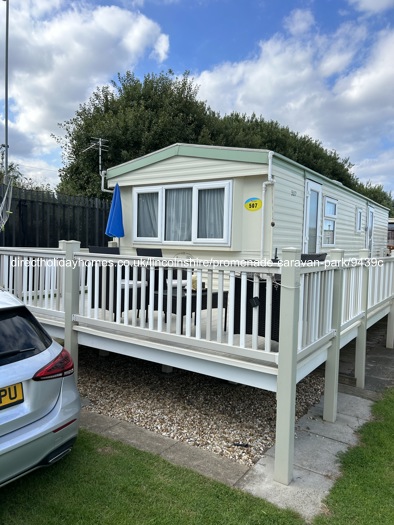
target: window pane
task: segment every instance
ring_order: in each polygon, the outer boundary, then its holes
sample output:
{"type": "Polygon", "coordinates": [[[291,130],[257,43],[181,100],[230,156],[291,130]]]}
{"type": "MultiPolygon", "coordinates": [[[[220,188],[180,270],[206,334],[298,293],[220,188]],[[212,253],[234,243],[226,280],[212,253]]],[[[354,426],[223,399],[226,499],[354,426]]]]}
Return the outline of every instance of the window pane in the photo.
{"type": "Polygon", "coordinates": [[[325,215],[334,216],[336,216],[336,203],[331,201],[326,201],[325,208],[325,215]]]}
{"type": "Polygon", "coordinates": [[[191,241],[192,223],[192,188],[182,188],[178,189],[167,189],[165,192],[165,240],[170,241],[191,241]]]}
{"type": "Polygon", "coordinates": [[[317,249],[317,235],[318,217],[318,213],[319,193],[311,189],[310,194],[309,213],[308,236],[308,253],[315,253],[317,249]]]}
{"type": "Polygon", "coordinates": [[[139,193],[138,196],[137,225],[137,237],[158,238],[158,192],[154,192],[152,193],[139,193]]]}
{"type": "Polygon", "coordinates": [[[224,206],[225,188],[216,188],[214,189],[209,189],[199,190],[198,195],[198,220],[197,237],[201,239],[222,239],[224,235],[224,206]]]}
{"type": "Polygon", "coordinates": [[[357,223],[356,228],[357,232],[361,232],[362,228],[362,210],[358,209],[357,209],[357,223]]]}
{"type": "Polygon", "coordinates": [[[323,243],[323,244],[328,245],[334,245],[335,233],[335,221],[333,220],[329,220],[325,219],[324,222],[323,243]]]}

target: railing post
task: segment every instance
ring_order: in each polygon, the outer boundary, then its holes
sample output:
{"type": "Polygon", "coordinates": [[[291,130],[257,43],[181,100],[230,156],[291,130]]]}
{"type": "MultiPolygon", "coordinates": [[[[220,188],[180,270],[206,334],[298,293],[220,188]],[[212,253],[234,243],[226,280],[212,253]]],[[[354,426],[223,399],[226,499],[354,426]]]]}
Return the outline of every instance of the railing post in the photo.
{"type": "MultiPolygon", "coordinates": [[[[367,321],[368,307],[369,285],[369,276],[370,268],[363,263],[362,283],[360,292],[355,291],[355,293],[361,293],[361,303],[364,314],[360,320],[360,324],[357,331],[357,335],[355,345],[355,370],[356,386],[363,389],[365,386],[366,351],[367,335],[367,321]]],[[[360,258],[365,259],[368,252],[367,250],[360,250],[360,258]]]]}
{"type": "Polygon", "coordinates": [[[338,384],[339,376],[340,341],[341,331],[343,293],[343,276],[342,261],[344,257],[344,250],[335,249],[330,252],[330,259],[334,268],[333,301],[331,306],[332,310],[332,328],[337,332],[329,349],[327,359],[325,365],[325,383],[324,396],[323,419],[330,422],[335,422],[337,415],[338,384]]]}
{"type": "Polygon", "coordinates": [[[64,294],[65,327],[64,330],[64,346],[71,354],[74,362],[75,372],[74,374],[76,382],[78,377],[78,343],[77,334],[73,329],[73,318],[74,314],[78,313],[79,307],[79,267],[75,265],[74,254],[80,250],[80,241],[62,241],[62,247],[64,247],[66,254],[64,294]]]}
{"type": "Polygon", "coordinates": [[[283,262],[281,284],[281,300],[279,346],[277,388],[276,442],[274,480],[286,485],[292,481],[293,475],[295,427],[295,412],[296,388],[298,332],[299,328],[300,288],[300,250],[293,248],[287,248],[282,251],[283,262]]]}
{"type": "MultiPolygon", "coordinates": [[[[393,295],[394,289],[393,283],[394,277],[394,262],[389,262],[390,266],[390,271],[392,276],[389,281],[390,281],[391,287],[390,291],[391,299],[390,311],[388,315],[387,322],[386,345],[387,348],[392,349],[394,348],[394,299],[393,295]]],[[[392,250],[390,257],[394,257],[394,250],[392,250]]]]}
{"type": "Polygon", "coordinates": [[[394,302],[392,299],[389,315],[388,313],[387,324],[386,344],[386,348],[393,349],[394,347],[394,302]]]}

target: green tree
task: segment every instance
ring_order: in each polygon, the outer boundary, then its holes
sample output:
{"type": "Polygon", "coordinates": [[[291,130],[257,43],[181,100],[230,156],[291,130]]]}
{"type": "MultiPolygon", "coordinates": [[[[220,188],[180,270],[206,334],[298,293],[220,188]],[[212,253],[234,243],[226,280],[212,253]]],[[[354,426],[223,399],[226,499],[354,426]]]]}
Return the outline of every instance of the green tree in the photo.
{"type": "Polygon", "coordinates": [[[221,132],[218,138],[220,145],[270,149],[330,178],[340,181],[345,185],[354,188],[358,182],[356,177],[351,172],[352,166],[348,159],[341,159],[336,152],[330,152],[324,149],[321,143],[305,135],[300,135],[274,121],[266,121],[261,117],[241,115],[237,113],[233,113],[228,116],[223,117],[220,122],[221,132]]]}
{"type": "Polygon", "coordinates": [[[89,148],[92,137],[105,139],[108,148],[103,154],[103,168],[117,165],[165,147],[177,142],[236,147],[270,149],[349,187],[388,207],[394,214],[394,201],[390,193],[385,192],[382,186],[361,183],[352,172],[352,165],[347,158],[341,159],[336,151],[327,151],[320,142],[305,135],[300,135],[274,121],[267,121],[255,115],[248,116],[236,112],[223,116],[215,112],[204,102],[198,100],[198,88],[187,72],[179,79],[171,71],[159,75],[147,74],[142,81],[129,72],[107,86],[97,88],[88,101],[80,106],[73,118],[60,125],[65,135],[56,139],[62,148],[64,167],[60,175],[61,181],[57,189],[64,193],[91,196],[102,196],[97,150],[89,148]]]}
{"type": "Polygon", "coordinates": [[[97,151],[93,149],[86,151],[93,136],[107,140],[108,149],[103,156],[103,168],[125,162],[177,142],[199,143],[203,140],[209,140],[210,120],[218,117],[202,102],[197,100],[198,89],[186,73],[180,78],[176,78],[171,71],[166,74],[154,75],[147,75],[142,82],[129,72],[122,76],[118,75],[118,81],[95,91],[87,103],[81,105],[74,117],[61,125],[65,133],[64,138],[56,138],[62,147],[64,168],[61,172],[58,190],[67,193],[97,196],[101,193],[97,151]]]}

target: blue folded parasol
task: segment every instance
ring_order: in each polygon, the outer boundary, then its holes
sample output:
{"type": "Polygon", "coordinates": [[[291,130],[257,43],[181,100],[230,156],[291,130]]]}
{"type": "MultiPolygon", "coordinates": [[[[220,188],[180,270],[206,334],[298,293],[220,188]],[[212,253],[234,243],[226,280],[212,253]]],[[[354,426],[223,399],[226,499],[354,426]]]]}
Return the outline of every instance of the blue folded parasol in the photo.
{"type": "Polygon", "coordinates": [[[118,184],[116,184],[114,191],[107,224],[105,234],[110,237],[124,237],[124,232],[122,210],[122,205],[121,200],[120,189],[118,184]]]}

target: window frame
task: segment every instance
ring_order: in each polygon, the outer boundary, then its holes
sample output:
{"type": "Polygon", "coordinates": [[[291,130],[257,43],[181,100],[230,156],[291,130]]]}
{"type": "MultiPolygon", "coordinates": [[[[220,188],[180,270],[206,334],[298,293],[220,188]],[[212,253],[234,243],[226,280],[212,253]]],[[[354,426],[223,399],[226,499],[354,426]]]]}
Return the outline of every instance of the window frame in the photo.
{"type": "Polygon", "coordinates": [[[216,182],[211,182],[201,183],[193,185],[193,195],[192,218],[192,244],[205,245],[229,245],[230,235],[230,221],[231,207],[230,205],[231,201],[230,197],[231,191],[231,181],[218,181],[216,182]],[[219,189],[224,188],[224,204],[223,227],[223,238],[210,238],[198,237],[198,215],[199,211],[198,204],[200,190],[219,189]]]}
{"type": "Polygon", "coordinates": [[[133,188],[133,223],[132,234],[134,243],[143,243],[169,245],[224,246],[229,246],[231,237],[232,197],[232,180],[222,180],[218,181],[184,184],[172,184],[156,186],[146,186],[133,188]],[[192,188],[192,208],[191,212],[192,228],[191,241],[179,241],[165,240],[165,194],[166,190],[184,188],[192,188]],[[198,199],[200,190],[218,189],[223,188],[224,192],[223,231],[223,238],[204,238],[198,237],[198,199]],[[158,237],[138,237],[138,196],[143,193],[158,193],[158,237]]]}
{"type": "Polygon", "coordinates": [[[322,229],[323,227],[322,236],[322,247],[335,247],[336,243],[336,229],[338,214],[338,200],[331,197],[325,196],[324,199],[323,216],[323,220],[322,229]],[[334,234],[332,243],[325,242],[325,224],[326,220],[332,222],[334,226],[333,232],[334,234]],[[335,204],[335,214],[327,212],[327,204],[335,204]]]}
{"type": "Polygon", "coordinates": [[[163,207],[163,194],[159,190],[158,186],[147,186],[145,187],[133,188],[133,240],[138,242],[151,243],[156,243],[160,242],[161,235],[160,222],[160,217],[162,213],[163,207]],[[144,193],[158,193],[158,225],[157,229],[158,235],[157,237],[138,237],[138,196],[144,193]]]}
{"type": "Polygon", "coordinates": [[[356,220],[355,229],[356,233],[362,233],[363,231],[363,209],[360,207],[356,207],[356,220]]]}

